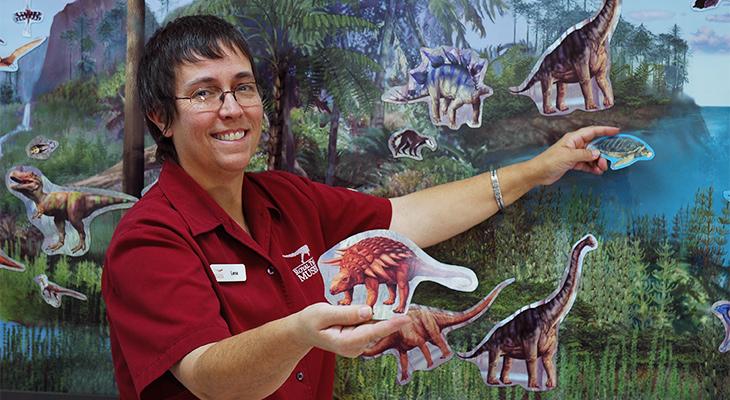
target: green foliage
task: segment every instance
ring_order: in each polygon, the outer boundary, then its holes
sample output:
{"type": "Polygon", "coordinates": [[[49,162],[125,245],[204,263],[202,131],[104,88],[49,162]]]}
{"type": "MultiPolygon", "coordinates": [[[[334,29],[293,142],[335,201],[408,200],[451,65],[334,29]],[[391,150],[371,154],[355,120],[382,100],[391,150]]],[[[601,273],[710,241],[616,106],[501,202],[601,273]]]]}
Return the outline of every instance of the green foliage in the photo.
{"type": "MultiPolygon", "coordinates": [[[[529,73],[536,58],[528,55],[522,46],[514,46],[496,60],[490,60],[489,68],[485,77],[485,84],[493,88],[494,94],[484,100],[482,108],[482,124],[518,115],[535,109],[531,100],[523,96],[517,96],[509,92],[511,87],[518,87],[529,73]],[[497,72],[495,65],[501,66],[501,71],[497,72]]],[[[487,56],[482,53],[482,57],[487,56]]]]}
{"type": "Polygon", "coordinates": [[[119,63],[115,72],[111,75],[102,79],[98,82],[97,93],[97,98],[102,99],[116,97],[123,94],[123,89],[126,77],[126,65],[123,63],[119,63]]]}
{"type": "Polygon", "coordinates": [[[13,103],[18,101],[17,95],[16,95],[14,86],[11,82],[7,80],[0,85],[0,105],[4,105],[13,103]]]}

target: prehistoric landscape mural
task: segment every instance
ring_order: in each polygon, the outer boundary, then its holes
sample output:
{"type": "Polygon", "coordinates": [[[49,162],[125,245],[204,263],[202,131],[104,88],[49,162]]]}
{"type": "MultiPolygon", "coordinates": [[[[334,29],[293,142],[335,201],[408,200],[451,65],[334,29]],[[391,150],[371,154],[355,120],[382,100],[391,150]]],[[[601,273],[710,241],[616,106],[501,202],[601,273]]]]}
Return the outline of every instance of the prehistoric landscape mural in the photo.
{"type": "MultiPolygon", "coordinates": [[[[408,316],[412,323],[377,343],[360,358],[338,360],[335,387],[336,399],[610,399],[617,398],[730,399],[730,313],[730,81],[721,74],[730,67],[730,2],[683,0],[403,0],[338,1],[146,0],[144,35],[177,16],[198,13],[219,14],[237,25],[250,38],[267,110],[266,132],[249,170],[284,169],[322,182],[383,196],[396,196],[533,157],[567,132],[591,124],[620,126],[622,136],[592,143],[612,165],[602,177],[572,171],[556,185],[537,189],[486,222],[449,241],[421,250],[387,237],[364,239],[362,247],[377,254],[376,261],[343,259],[352,242],[329,257],[334,284],[353,262],[365,263],[360,279],[383,285],[367,292],[360,283],[322,287],[337,299],[378,296],[408,316]],[[391,273],[413,257],[446,265],[466,267],[476,275],[476,290],[462,291],[425,281],[399,294],[391,273]]],[[[116,394],[100,281],[105,249],[122,213],[140,194],[122,194],[127,0],[6,0],[0,6],[0,149],[0,168],[6,184],[0,187],[0,390],[79,393],[112,396],[116,394]]],[[[154,182],[159,170],[150,138],[144,138],[144,186],[154,182]]]]}

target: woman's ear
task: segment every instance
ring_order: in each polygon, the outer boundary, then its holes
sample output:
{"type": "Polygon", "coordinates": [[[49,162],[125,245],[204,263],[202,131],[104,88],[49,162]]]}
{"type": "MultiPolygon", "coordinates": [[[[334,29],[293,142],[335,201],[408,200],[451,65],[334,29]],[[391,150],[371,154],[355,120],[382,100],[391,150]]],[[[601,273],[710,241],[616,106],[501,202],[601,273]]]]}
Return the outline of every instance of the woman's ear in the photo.
{"type": "Polygon", "coordinates": [[[168,138],[172,137],[172,133],[170,130],[165,128],[165,124],[162,120],[162,119],[160,115],[157,111],[155,111],[148,113],[147,116],[158,128],[162,134],[163,136],[168,138]]]}

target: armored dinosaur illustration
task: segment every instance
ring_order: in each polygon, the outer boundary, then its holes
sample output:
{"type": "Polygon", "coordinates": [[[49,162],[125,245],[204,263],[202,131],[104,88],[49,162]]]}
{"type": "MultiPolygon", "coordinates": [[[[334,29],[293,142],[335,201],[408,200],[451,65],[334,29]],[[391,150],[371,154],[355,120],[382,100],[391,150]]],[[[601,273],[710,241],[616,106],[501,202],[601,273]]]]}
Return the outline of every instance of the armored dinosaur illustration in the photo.
{"type": "Polygon", "coordinates": [[[474,359],[488,351],[488,366],[487,383],[491,385],[512,384],[509,376],[513,359],[525,360],[527,367],[529,388],[538,389],[538,363],[541,359],[547,374],[546,388],[554,388],[557,383],[556,367],[554,361],[558,348],[558,331],[560,324],[571,308],[577,294],[584,255],[597,247],[596,239],[590,234],[584,237],[573,246],[562,284],[553,294],[543,301],[535,303],[518,311],[495,326],[472,352],[457,354],[461,359],[474,359]],[[502,371],[499,381],[497,377],[497,366],[499,357],[503,357],[502,371]]]}
{"type": "MultiPolygon", "coordinates": [[[[372,306],[377,302],[380,283],[386,285],[389,293],[388,298],[382,302],[386,305],[393,305],[398,297],[398,304],[392,308],[392,313],[405,313],[412,284],[416,286],[419,281],[431,278],[439,283],[455,290],[468,291],[474,290],[478,282],[475,274],[469,269],[456,266],[437,265],[427,261],[425,253],[423,258],[418,255],[405,243],[382,235],[389,231],[381,230],[365,232],[354,237],[373,233],[373,237],[367,237],[336,251],[336,256],[328,260],[319,259],[321,264],[339,266],[338,273],[332,277],[329,293],[333,296],[344,292],[344,298],[337,303],[345,305],[352,303],[354,287],[361,284],[365,286],[366,294],[365,304],[372,306]]],[[[415,246],[416,251],[422,252],[415,246]]]]}
{"type": "Polygon", "coordinates": [[[394,158],[407,157],[422,161],[422,150],[424,146],[432,150],[436,150],[437,144],[433,138],[427,136],[423,136],[412,130],[408,129],[401,132],[397,132],[390,136],[388,141],[388,145],[394,158]]]}
{"type": "Polygon", "coordinates": [[[453,356],[451,349],[446,340],[446,333],[468,324],[479,318],[487,311],[502,289],[512,283],[515,279],[508,279],[499,284],[482,300],[472,307],[462,312],[454,312],[413,304],[409,309],[406,315],[410,321],[398,331],[379,340],[365,351],[362,355],[368,357],[376,357],[389,350],[398,353],[400,379],[399,383],[404,384],[409,380],[413,369],[408,353],[417,347],[421,352],[426,362],[426,369],[432,369],[445,362],[453,356]],[[428,345],[429,343],[437,347],[442,355],[435,365],[428,345]]]}
{"type": "Polygon", "coordinates": [[[63,287],[48,280],[48,277],[44,274],[40,274],[35,277],[34,280],[39,286],[41,290],[41,294],[45,302],[58,309],[61,305],[62,296],[69,296],[84,301],[88,298],[82,293],[63,287]]]}
{"type": "Polygon", "coordinates": [[[32,218],[38,219],[45,215],[53,218],[58,235],[58,241],[54,244],[50,245],[48,249],[52,251],[59,249],[64,245],[65,237],[65,224],[67,220],[79,234],[79,243],[70,252],[75,253],[86,249],[86,233],[83,220],[94,212],[103,208],[119,204],[134,203],[131,199],[78,191],[57,191],[46,193],[43,187],[43,178],[39,175],[32,171],[24,171],[20,168],[15,168],[9,174],[9,179],[14,183],[9,185],[9,189],[17,192],[29,199],[35,204],[35,211],[32,218]]]}
{"type": "Polygon", "coordinates": [[[557,112],[555,108],[550,105],[550,96],[553,84],[557,85],[556,108],[561,111],[569,110],[565,100],[568,83],[579,83],[583,95],[586,110],[594,110],[598,108],[594,100],[591,81],[594,77],[603,95],[603,106],[610,107],[614,104],[614,98],[612,88],[608,79],[610,73],[609,44],[611,36],[619,20],[621,0],[604,0],[603,6],[599,12],[584,25],[564,35],[552,46],[553,50],[544,57],[528,79],[518,89],[509,89],[514,93],[521,93],[529,89],[538,82],[541,84],[544,115],[557,112]]]}
{"type": "Polygon", "coordinates": [[[427,50],[422,50],[423,54],[429,59],[430,68],[426,71],[415,71],[410,74],[416,82],[426,88],[431,101],[431,117],[434,124],[439,124],[443,113],[448,117],[449,127],[456,130],[456,113],[459,108],[468,104],[472,105],[472,126],[478,126],[481,110],[481,97],[491,95],[492,89],[483,85],[479,78],[486,67],[486,59],[472,64],[471,53],[466,51],[461,51],[456,55],[446,49],[442,49],[444,56],[433,54],[427,50]]]}
{"type": "Polygon", "coordinates": [[[8,256],[0,249],[0,269],[7,269],[12,271],[21,272],[25,270],[25,266],[22,264],[14,260],[8,256]]]}
{"type": "Polygon", "coordinates": [[[717,302],[712,305],[712,311],[721,321],[724,327],[725,331],[725,337],[723,341],[719,347],[719,351],[724,353],[730,351],[730,301],[722,300],[717,302]]]}
{"type": "Polygon", "coordinates": [[[18,66],[17,61],[23,56],[35,48],[42,44],[45,40],[45,38],[39,38],[25,44],[18,48],[14,51],[8,56],[4,58],[0,55],[0,71],[6,71],[13,72],[18,70],[18,66]]]}

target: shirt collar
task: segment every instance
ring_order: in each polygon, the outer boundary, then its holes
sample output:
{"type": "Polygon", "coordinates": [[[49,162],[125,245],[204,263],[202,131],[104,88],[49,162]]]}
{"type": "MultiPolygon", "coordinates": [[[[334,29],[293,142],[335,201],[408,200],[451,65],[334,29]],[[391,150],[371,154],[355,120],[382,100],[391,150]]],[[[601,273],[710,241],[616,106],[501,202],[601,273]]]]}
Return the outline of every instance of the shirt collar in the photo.
{"type": "MultiPolygon", "coordinates": [[[[198,235],[212,230],[220,225],[227,226],[232,223],[231,218],[195,180],[176,162],[168,160],[164,162],[158,182],[160,188],[170,203],[180,214],[190,228],[193,235],[198,235]]],[[[256,179],[250,179],[249,174],[244,174],[243,195],[244,212],[263,208],[268,209],[271,214],[277,217],[281,215],[280,211],[272,202],[259,183],[253,184],[256,179]]]]}

